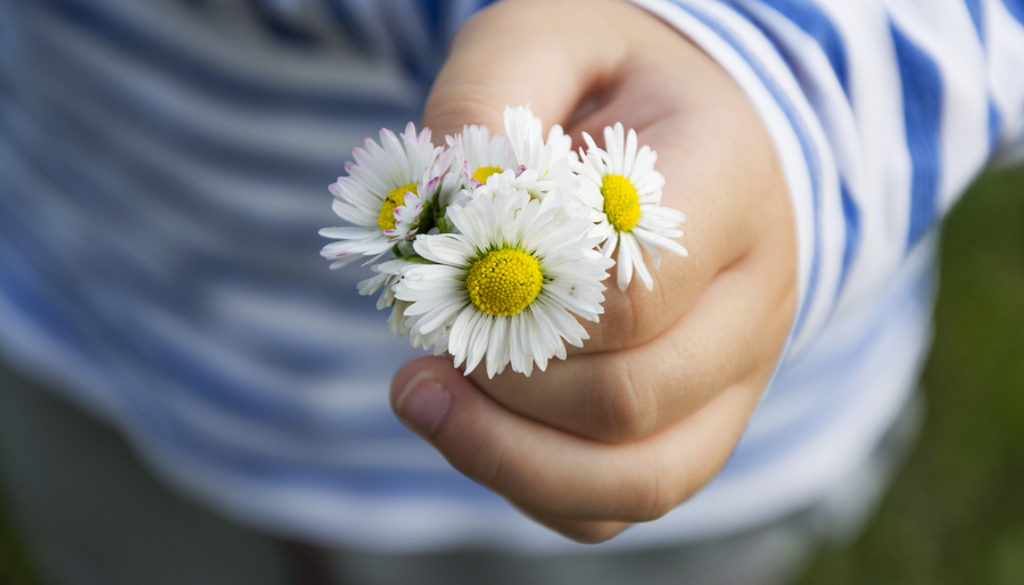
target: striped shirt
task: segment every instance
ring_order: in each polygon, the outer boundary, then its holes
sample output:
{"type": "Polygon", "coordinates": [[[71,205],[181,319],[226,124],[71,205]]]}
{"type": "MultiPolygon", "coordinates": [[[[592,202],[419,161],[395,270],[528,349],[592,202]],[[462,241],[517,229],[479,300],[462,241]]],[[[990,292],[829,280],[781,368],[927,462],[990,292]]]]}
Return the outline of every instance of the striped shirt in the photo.
{"type": "MultiPolygon", "coordinates": [[[[327,272],[316,230],[333,221],[326,188],[360,139],[416,119],[453,33],[482,3],[473,0],[9,0],[0,3],[0,347],[9,363],[44,380],[124,432],[143,457],[167,481],[240,521],[285,535],[390,550],[424,550],[470,544],[554,552],[579,547],[528,521],[498,497],[465,478],[395,420],[386,398],[390,375],[414,353],[389,333],[372,300],[356,295],[357,271],[327,272]]],[[[1024,3],[1012,0],[861,1],[741,0],[633,0],[691,38],[726,69],[750,97],[776,145],[794,202],[799,242],[800,305],[784,358],[734,455],[711,485],[662,519],[636,527],[594,551],[707,538],[745,528],[801,508],[846,485],[907,403],[928,344],[936,224],[975,175],[990,161],[1024,155],[1024,3]]]]}

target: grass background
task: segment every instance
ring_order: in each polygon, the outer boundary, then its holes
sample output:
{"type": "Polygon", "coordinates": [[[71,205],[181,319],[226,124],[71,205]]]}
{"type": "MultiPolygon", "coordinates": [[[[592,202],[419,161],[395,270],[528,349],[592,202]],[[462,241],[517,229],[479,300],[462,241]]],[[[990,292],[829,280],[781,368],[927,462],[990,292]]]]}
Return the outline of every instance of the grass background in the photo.
{"type": "MultiPolygon", "coordinates": [[[[1024,585],[1024,169],[990,173],[979,180],[949,217],[943,236],[942,270],[936,316],[936,339],[922,380],[926,391],[926,413],[923,431],[878,510],[859,537],[849,544],[817,553],[798,585],[890,585],[1024,585]]],[[[40,585],[13,528],[0,510],[0,584],[40,585]]]]}
{"type": "Polygon", "coordinates": [[[799,584],[1024,585],[1024,168],[991,173],[981,178],[948,217],[944,230],[939,295],[935,313],[936,335],[922,381],[927,401],[923,432],[880,507],[860,537],[849,546],[820,552],[799,584]]]}

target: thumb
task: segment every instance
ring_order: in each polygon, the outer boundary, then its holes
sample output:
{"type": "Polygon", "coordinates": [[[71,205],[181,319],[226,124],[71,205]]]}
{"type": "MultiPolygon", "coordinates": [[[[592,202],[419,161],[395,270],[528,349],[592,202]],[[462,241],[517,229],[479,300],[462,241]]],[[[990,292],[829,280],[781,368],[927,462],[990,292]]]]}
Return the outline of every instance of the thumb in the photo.
{"type": "Polygon", "coordinates": [[[485,125],[493,130],[503,128],[503,112],[506,106],[530,105],[531,109],[546,125],[559,124],[565,126],[576,117],[584,100],[608,80],[625,56],[625,36],[616,25],[616,12],[624,8],[619,3],[602,0],[505,0],[482,10],[463,26],[453,42],[447,59],[428,97],[422,123],[432,130],[437,139],[460,132],[465,124],[485,125]]]}

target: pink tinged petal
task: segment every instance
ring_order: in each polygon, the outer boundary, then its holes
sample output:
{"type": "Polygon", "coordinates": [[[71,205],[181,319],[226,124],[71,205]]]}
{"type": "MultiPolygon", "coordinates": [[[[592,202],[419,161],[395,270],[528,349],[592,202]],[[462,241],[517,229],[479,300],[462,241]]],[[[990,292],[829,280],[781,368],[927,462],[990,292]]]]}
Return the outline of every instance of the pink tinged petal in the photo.
{"type": "Polygon", "coordinates": [[[393,131],[387,128],[381,128],[379,133],[381,145],[385,151],[391,150],[393,151],[402,150],[402,145],[399,139],[393,131]]]}
{"type": "Polygon", "coordinates": [[[342,227],[326,227],[318,231],[319,235],[327,238],[348,240],[355,239],[364,239],[373,235],[373,231],[364,227],[344,226],[342,227]]]}
{"type": "Polygon", "coordinates": [[[354,262],[359,256],[350,256],[346,257],[339,258],[330,263],[328,267],[330,271],[331,270],[336,270],[344,267],[354,262]]]}
{"type": "Polygon", "coordinates": [[[423,195],[422,199],[427,200],[431,199],[439,187],[441,180],[440,175],[432,177],[426,181],[422,190],[423,195]]]}
{"type": "Polygon", "coordinates": [[[479,182],[472,179],[472,171],[470,163],[468,160],[463,160],[462,169],[462,176],[461,178],[462,184],[475,190],[480,184],[479,182]]]}
{"type": "Polygon", "coordinates": [[[361,267],[366,267],[372,264],[382,257],[390,250],[390,248],[374,256],[362,263],[361,267]]]}
{"type": "Polygon", "coordinates": [[[359,256],[363,255],[362,251],[357,249],[353,249],[349,242],[333,242],[322,247],[319,254],[326,259],[336,259],[351,256],[359,256]]]}
{"type": "Polygon", "coordinates": [[[386,240],[382,238],[376,239],[354,240],[341,240],[329,243],[321,249],[321,254],[326,258],[331,258],[354,254],[369,255],[378,254],[385,251],[390,250],[391,246],[386,240]]]}
{"type": "Polygon", "coordinates": [[[406,202],[413,200],[415,204],[396,207],[393,215],[395,220],[395,228],[392,230],[385,230],[385,234],[390,235],[411,236],[412,228],[419,222],[423,208],[418,199],[412,199],[412,197],[407,197],[406,202]],[[394,232],[392,235],[387,232],[394,232]]]}

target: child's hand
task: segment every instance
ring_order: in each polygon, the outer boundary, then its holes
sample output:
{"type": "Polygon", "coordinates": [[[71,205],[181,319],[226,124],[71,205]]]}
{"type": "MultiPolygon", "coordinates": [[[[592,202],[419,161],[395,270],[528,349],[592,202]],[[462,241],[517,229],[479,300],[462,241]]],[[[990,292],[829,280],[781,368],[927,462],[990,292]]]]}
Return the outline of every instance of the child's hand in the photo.
{"type": "Polygon", "coordinates": [[[392,402],[399,416],[443,453],[456,468],[510,500],[525,513],[571,538],[589,542],[611,538],[631,523],[659,518],[710,481],[728,458],[775,367],[793,319],[797,293],[795,235],[787,189],[767,135],[743,93],[717,65],[674,30],[635,6],[613,0],[506,0],[482,12],[462,29],[428,102],[424,122],[438,137],[458,132],[466,122],[501,130],[504,106],[528,104],[546,125],[560,123],[577,138],[582,130],[599,137],[604,126],[620,121],[659,153],[658,168],[666,177],[663,203],[687,214],[682,244],[691,252],[687,259],[664,253],[653,292],[635,282],[622,294],[609,278],[605,313],[598,324],[586,324],[592,336],[583,348],[527,378],[509,371],[489,381],[479,368],[466,380],[446,358],[420,358],[404,366],[393,379],[392,402]]]}

